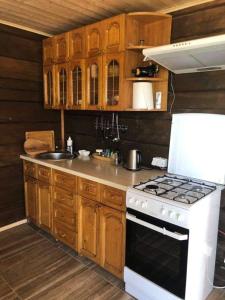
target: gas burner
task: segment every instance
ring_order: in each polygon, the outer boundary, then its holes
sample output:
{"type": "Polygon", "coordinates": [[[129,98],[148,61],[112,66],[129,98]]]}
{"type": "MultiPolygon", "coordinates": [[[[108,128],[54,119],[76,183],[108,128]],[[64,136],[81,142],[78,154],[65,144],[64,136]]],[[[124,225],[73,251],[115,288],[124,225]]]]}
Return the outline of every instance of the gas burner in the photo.
{"type": "Polygon", "coordinates": [[[200,186],[194,186],[192,189],[193,192],[199,192],[203,191],[203,188],[200,186]]]}
{"type": "Polygon", "coordinates": [[[145,189],[152,190],[153,191],[158,189],[159,188],[158,185],[150,184],[148,185],[147,186],[146,184],[145,189]]]}
{"type": "Polygon", "coordinates": [[[173,180],[171,179],[165,179],[163,182],[163,183],[168,184],[173,184],[173,180]]]}

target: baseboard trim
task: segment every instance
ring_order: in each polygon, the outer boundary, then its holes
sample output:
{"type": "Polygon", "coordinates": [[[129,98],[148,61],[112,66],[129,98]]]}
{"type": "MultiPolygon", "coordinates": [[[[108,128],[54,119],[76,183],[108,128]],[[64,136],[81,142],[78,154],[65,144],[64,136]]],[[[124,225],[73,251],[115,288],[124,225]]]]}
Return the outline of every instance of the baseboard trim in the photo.
{"type": "Polygon", "coordinates": [[[0,228],[0,232],[10,229],[14,227],[16,227],[23,224],[27,223],[27,219],[22,219],[24,220],[21,220],[17,222],[12,223],[8,225],[1,227],[0,228]]]}

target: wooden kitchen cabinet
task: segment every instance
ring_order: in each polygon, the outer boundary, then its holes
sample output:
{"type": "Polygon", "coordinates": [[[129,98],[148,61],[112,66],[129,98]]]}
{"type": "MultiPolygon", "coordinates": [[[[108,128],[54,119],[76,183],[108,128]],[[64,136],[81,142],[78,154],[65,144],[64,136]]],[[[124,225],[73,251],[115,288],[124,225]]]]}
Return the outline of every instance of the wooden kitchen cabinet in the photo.
{"type": "Polygon", "coordinates": [[[64,63],[68,61],[69,59],[69,32],[65,32],[67,33],[64,33],[54,36],[54,62],[57,63],[64,63]]]}
{"type": "Polygon", "coordinates": [[[69,57],[71,61],[73,61],[79,59],[85,58],[86,54],[86,37],[85,32],[86,34],[85,27],[80,27],[82,28],[75,29],[69,32],[69,57]]]}
{"type": "Polygon", "coordinates": [[[44,66],[51,65],[54,63],[54,38],[48,38],[43,40],[43,62],[44,66]]]}
{"type": "Polygon", "coordinates": [[[52,210],[51,191],[51,187],[48,183],[44,182],[38,181],[37,189],[38,209],[38,220],[39,226],[48,231],[51,231],[52,229],[52,210]]]}
{"type": "Polygon", "coordinates": [[[78,250],[81,254],[86,256],[97,263],[99,262],[99,242],[100,244],[99,235],[99,203],[89,199],[79,196],[78,203],[79,218],[78,227],[78,250]]]}
{"type": "Polygon", "coordinates": [[[38,213],[37,208],[37,180],[34,178],[27,176],[25,176],[24,181],[25,202],[26,212],[26,217],[27,217],[29,221],[33,222],[35,225],[37,222],[38,213]]]}
{"type": "Polygon", "coordinates": [[[103,28],[104,24],[102,20],[101,22],[99,22],[86,26],[86,57],[90,57],[94,56],[101,55],[103,50],[103,38],[104,32],[103,28]]]}
{"type": "Polygon", "coordinates": [[[86,64],[84,59],[79,59],[81,60],[73,60],[73,61],[69,63],[69,93],[68,106],[67,104],[68,109],[84,109],[85,107],[86,86],[86,64]]]}
{"type": "Polygon", "coordinates": [[[104,35],[104,50],[103,48],[104,53],[117,53],[125,50],[125,14],[122,14],[117,16],[109,18],[103,21],[104,35]]]}
{"type": "Polygon", "coordinates": [[[63,63],[61,64],[57,64],[55,67],[55,104],[56,102],[55,108],[61,109],[65,109],[67,107],[68,95],[69,91],[68,80],[68,65],[67,63],[63,63]]]}
{"type": "Polygon", "coordinates": [[[101,266],[109,271],[115,275],[121,278],[123,277],[123,273],[125,252],[125,213],[105,206],[101,206],[100,211],[100,262],[101,266]]]}
{"type": "Polygon", "coordinates": [[[93,110],[98,110],[102,109],[102,60],[102,56],[98,56],[87,59],[86,64],[86,92],[87,90],[86,99],[86,103],[85,105],[86,109],[93,110]]]}

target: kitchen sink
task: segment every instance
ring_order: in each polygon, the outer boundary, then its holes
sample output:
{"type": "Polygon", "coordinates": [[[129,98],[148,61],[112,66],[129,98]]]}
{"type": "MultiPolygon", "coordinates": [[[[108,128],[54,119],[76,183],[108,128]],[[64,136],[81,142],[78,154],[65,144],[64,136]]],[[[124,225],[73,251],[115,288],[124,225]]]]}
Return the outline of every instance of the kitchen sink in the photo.
{"type": "Polygon", "coordinates": [[[37,158],[41,159],[54,160],[60,160],[71,159],[75,158],[75,155],[72,154],[68,152],[62,152],[58,151],[56,152],[48,152],[42,153],[38,155],[37,154],[37,158]]]}

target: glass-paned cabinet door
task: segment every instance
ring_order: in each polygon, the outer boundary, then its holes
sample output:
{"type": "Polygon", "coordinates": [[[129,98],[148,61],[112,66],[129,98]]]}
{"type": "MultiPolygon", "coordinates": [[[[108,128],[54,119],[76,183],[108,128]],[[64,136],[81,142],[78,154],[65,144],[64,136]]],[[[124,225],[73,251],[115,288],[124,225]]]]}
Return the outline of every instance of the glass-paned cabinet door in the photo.
{"type": "Polygon", "coordinates": [[[58,64],[60,65],[56,65],[56,82],[57,104],[57,108],[66,108],[68,95],[68,68],[67,64],[58,64]]]}
{"type": "Polygon", "coordinates": [[[85,94],[85,61],[83,60],[76,60],[78,61],[71,62],[70,65],[69,79],[70,83],[69,85],[70,87],[69,91],[70,91],[68,106],[69,109],[84,109],[85,103],[84,104],[85,94]]]}
{"type": "Polygon", "coordinates": [[[53,108],[54,106],[55,97],[54,88],[54,67],[52,66],[47,66],[49,67],[44,67],[44,73],[43,71],[44,79],[44,107],[47,108],[53,108]]]}
{"type": "Polygon", "coordinates": [[[87,108],[90,109],[101,109],[101,105],[102,85],[101,86],[102,78],[102,59],[99,55],[99,57],[93,58],[88,60],[87,69],[87,108]]]}
{"type": "Polygon", "coordinates": [[[123,69],[123,54],[107,54],[109,55],[104,55],[104,67],[105,65],[104,72],[104,94],[103,92],[104,98],[104,107],[108,109],[117,109],[121,108],[122,105],[121,100],[122,78],[123,74],[122,75],[123,69]]]}
{"type": "Polygon", "coordinates": [[[118,105],[119,101],[119,63],[118,61],[113,59],[113,60],[110,61],[107,66],[107,90],[106,88],[107,93],[106,97],[107,101],[107,105],[118,105]]]}

